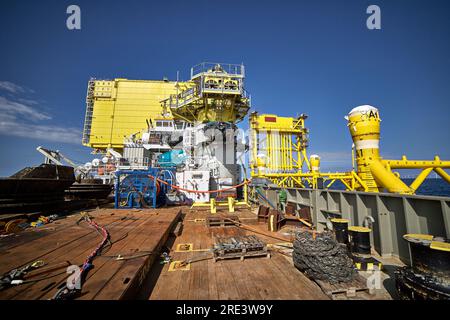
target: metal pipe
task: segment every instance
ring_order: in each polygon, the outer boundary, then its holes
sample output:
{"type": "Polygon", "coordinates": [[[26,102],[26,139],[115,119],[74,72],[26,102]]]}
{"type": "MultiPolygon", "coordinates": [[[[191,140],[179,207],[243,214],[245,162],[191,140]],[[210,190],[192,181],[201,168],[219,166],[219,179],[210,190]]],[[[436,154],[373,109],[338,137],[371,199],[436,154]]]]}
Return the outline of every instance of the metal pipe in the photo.
{"type": "Polygon", "coordinates": [[[450,168],[450,161],[442,161],[436,156],[434,160],[408,160],[404,155],[401,160],[380,160],[383,164],[388,166],[393,169],[415,169],[430,168],[428,167],[435,168],[450,168]]]}
{"type": "Polygon", "coordinates": [[[442,168],[434,168],[434,171],[438,174],[448,183],[450,183],[450,175],[445,172],[442,168]]]}
{"type": "Polygon", "coordinates": [[[420,173],[412,183],[410,186],[414,193],[420,186],[431,172],[434,169],[431,167],[429,168],[427,168],[420,172],[420,173]]]}
{"type": "Polygon", "coordinates": [[[375,179],[382,187],[386,188],[389,192],[410,194],[414,192],[402,181],[394,174],[389,170],[387,170],[379,160],[373,160],[369,167],[371,172],[375,179]]]}

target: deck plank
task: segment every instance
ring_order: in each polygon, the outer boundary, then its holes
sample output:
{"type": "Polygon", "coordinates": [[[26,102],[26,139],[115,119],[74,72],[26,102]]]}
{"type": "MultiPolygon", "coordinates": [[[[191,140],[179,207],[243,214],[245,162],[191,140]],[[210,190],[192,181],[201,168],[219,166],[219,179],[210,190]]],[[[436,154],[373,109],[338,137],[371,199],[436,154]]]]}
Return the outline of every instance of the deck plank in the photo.
{"type": "MultiPolygon", "coordinates": [[[[66,261],[70,261],[70,264],[81,265],[86,258],[98,244],[101,239],[97,232],[94,231],[90,234],[79,241],[71,242],[70,245],[61,247],[54,251],[41,257],[45,261],[51,265],[66,261]],[[83,241],[84,246],[80,246],[80,241],[83,241]]],[[[56,287],[65,282],[68,275],[65,273],[61,274],[45,280],[30,284],[30,286],[21,288],[22,286],[16,287],[22,291],[12,298],[21,300],[32,299],[40,299],[47,295],[50,299],[56,291],[56,287]]],[[[120,230],[130,222],[127,221],[123,221],[108,228],[112,233],[120,230]]],[[[59,270],[53,274],[57,274],[65,270],[59,270]]]]}
{"type": "MultiPolygon", "coordinates": [[[[94,298],[96,293],[101,290],[109,279],[114,275],[124,262],[108,258],[100,257],[95,261],[94,268],[88,272],[86,280],[83,286],[84,291],[80,299],[86,300],[94,298]]],[[[122,235],[129,235],[123,240],[114,244],[110,250],[105,254],[109,256],[114,256],[120,254],[122,255],[131,253],[130,249],[136,247],[135,242],[139,234],[145,231],[148,224],[158,219],[154,215],[146,217],[142,217],[142,216],[132,223],[130,227],[132,227],[122,231],[121,235],[116,237],[116,240],[121,239],[122,235]]]]}
{"type": "MultiPolygon", "coordinates": [[[[242,261],[238,259],[223,260],[215,262],[211,259],[191,263],[191,271],[179,271],[169,272],[166,265],[162,270],[149,299],[153,300],[166,299],[176,299],[181,300],[194,299],[218,299],[225,300],[246,299],[250,300],[257,299],[327,299],[326,295],[322,292],[320,288],[304,276],[283,256],[278,255],[271,258],[261,257],[249,258],[242,261]]],[[[245,235],[254,233],[237,227],[215,227],[207,228],[204,222],[194,222],[194,219],[203,218],[210,214],[206,211],[196,210],[187,210],[184,217],[182,234],[176,238],[171,248],[171,254],[174,260],[181,260],[199,256],[203,251],[185,253],[175,252],[176,245],[180,243],[194,243],[194,249],[211,249],[214,242],[214,234],[227,237],[245,235]]],[[[259,230],[267,233],[265,224],[259,224],[253,219],[255,215],[249,210],[241,210],[238,214],[245,221],[252,221],[253,226],[259,230]]],[[[269,243],[281,242],[279,240],[257,234],[260,238],[269,243]]]]}
{"type": "MultiPolygon", "coordinates": [[[[0,273],[4,273],[14,268],[31,263],[51,252],[62,248],[70,244],[78,241],[84,237],[94,234],[96,231],[86,226],[76,225],[76,221],[80,218],[78,217],[72,217],[66,224],[64,229],[50,236],[42,237],[13,248],[5,250],[0,250],[0,258],[3,262],[0,266],[0,273]]],[[[119,219],[115,216],[105,215],[100,214],[98,215],[93,215],[97,218],[102,220],[102,224],[106,226],[117,221],[119,219]]]]}
{"type": "Polygon", "coordinates": [[[302,300],[309,299],[323,299],[324,297],[323,293],[319,286],[314,282],[310,280],[302,273],[294,267],[293,263],[286,264],[286,257],[276,252],[273,256],[272,261],[277,268],[279,272],[283,274],[290,284],[294,286],[297,298],[302,300]]]}
{"type": "MultiPolygon", "coordinates": [[[[99,256],[94,261],[94,268],[89,271],[82,289],[82,299],[120,299],[126,297],[125,293],[131,293],[130,286],[139,285],[148,272],[152,264],[159,255],[159,250],[166,241],[171,228],[180,216],[180,208],[165,209],[127,210],[101,209],[90,213],[99,224],[106,227],[110,233],[113,244],[106,255],[126,254],[137,251],[152,251],[156,254],[125,261],[117,261],[113,259],[99,256]],[[125,278],[131,279],[128,283],[122,283],[125,278]]],[[[9,246],[8,250],[0,250],[0,255],[2,259],[2,269],[9,272],[10,268],[21,266],[42,258],[47,264],[52,265],[67,260],[74,264],[80,265],[98,244],[101,238],[95,230],[75,223],[79,216],[68,218],[55,229],[54,234],[50,231],[47,235],[33,239],[27,243],[21,243],[16,246],[9,246]]],[[[0,299],[47,299],[52,297],[56,291],[57,286],[64,283],[68,275],[59,270],[54,272],[56,276],[45,280],[6,289],[0,292],[0,299]]],[[[49,275],[54,275],[52,271],[49,275]]]]}
{"type": "MultiPolygon", "coordinates": [[[[146,275],[151,274],[153,283],[142,295],[152,300],[169,299],[189,300],[216,299],[232,300],[239,299],[328,299],[321,289],[295,268],[290,261],[280,254],[274,253],[270,259],[263,257],[248,258],[243,261],[236,259],[215,262],[211,259],[191,262],[189,271],[168,271],[169,265],[158,265],[160,251],[163,245],[167,245],[173,260],[180,260],[212,257],[207,250],[212,248],[215,234],[228,237],[252,234],[252,232],[233,226],[208,228],[204,222],[194,222],[194,219],[205,219],[209,214],[208,210],[191,210],[177,207],[160,209],[130,210],[101,209],[90,212],[99,224],[107,227],[111,234],[112,241],[117,240],[104,255],[109,257],[97,257],[94,261],[94,268],[89,271],[83,286],[81,299],[126,299],[134,297],[140,287],[144,287],[148,280],[146,275]],[[124,261],[118,261],[113,258],[119,254],[130,254],[150,250],[153,254],[124,261]],[[170,236],[170,231],[176,224],[180,215],[180,208],[184,212],[183,229],[179,236],[170,236]],[[174,252],[179,243],[194,243],[193,252],[174,252]]],[[[26,264],[41,258],[51,265],[67,260],[80,265],[98,243],[100,238],[96,231],[75,223],[79,216],[75,215],[62,220],[50,230],[37,237],[32,234],[25,236],[15,245],[10,243],[2,248],[0,241],[0,259],[7,258],[1,267],[6,272],[11,268],[26,264]],[[28,237],[29,242],[23,241],[28,237]]],[[[0,292],[0,299],[49,299],[55,294],[57,285],[65,282],[68,274],[60,274],[51,279],[7,289],[0,292]]],[[[251,221],[254,227],[266,233],[267,225],[254,221],[255,214],[248,210],[240,209],[235,212],[246,223],[251,221]]],[[[278,240],[257,234],[257,236],[268,243],[281,242],[278,240]]]]}
{"type": "Polygon", "coordinates": [[[170,232],[175,226],[181,213],[180,209],[169,209],[159,213],[157,221],[149,222],[148,226],[143,231],[138,234],[138,238],[133,240],[134,251],[153,252],[152,254],[144,257],[125,261],[114,275],[108,281],[104,287],[95,295],[94,299],[129,299],[136,295],[138,290],[150,270],[153,263],[159,255],[159,251],[166,241],[170,232]]]}

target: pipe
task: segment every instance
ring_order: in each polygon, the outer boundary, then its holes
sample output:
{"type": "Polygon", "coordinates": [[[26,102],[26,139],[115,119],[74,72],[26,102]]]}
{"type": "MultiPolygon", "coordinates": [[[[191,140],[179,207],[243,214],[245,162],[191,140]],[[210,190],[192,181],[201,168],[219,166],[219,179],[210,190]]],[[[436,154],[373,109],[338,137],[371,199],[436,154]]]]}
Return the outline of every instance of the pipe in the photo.
{"type": "Polygon", "coordinates": [[[369,167],[372,174],[379,184],[390,192],[397,193],[409,194],[413,193],[411,189],[402,181],[395,175],[391,171],[387,170],[379,160],[373,160],[369,167]]]}
{"type": "Polygon", "coordinates": [[[442,168],[434,168],[434,171],[438,174],[448,183],[450,183],[450,175],[445,172],[442,168]]]}
{"type": "Polygon", "coordinates": [[[414,193],[420,186],[431,172],[434,169],[431,167],[429,168],[427,168],[421,171],[420,173],[412,183],[410,186],[414,193]]]}
{"type": "Polygon", "coordinates": [[[385,166],[387,165],[393,169],[419,169],[432,167],[437,168],[450,168],[450,161],[442,161],[436,156],[434,160],[427,161],[425,160],[408,160],[404,155],[401,160],[380,160],[385,166]]]}

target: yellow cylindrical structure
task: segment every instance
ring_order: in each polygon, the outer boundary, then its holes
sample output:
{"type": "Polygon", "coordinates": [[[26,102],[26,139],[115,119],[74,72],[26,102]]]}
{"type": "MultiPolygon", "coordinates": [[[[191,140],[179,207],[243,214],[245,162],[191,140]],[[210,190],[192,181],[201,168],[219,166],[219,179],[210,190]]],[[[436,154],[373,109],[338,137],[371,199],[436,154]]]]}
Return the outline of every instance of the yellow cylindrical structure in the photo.
{"type": "Polygon", "coordinates": [[[378,109],[369,105],[362,105],[351,110],[347,118],[348,122],[348,126],[354,143],[357,155],[357,161],[361,162],[365,159],[379,159],[380,121],[378,109]]]}
{"type": "Polygon", "coordinates": [[[378,109],[369,105],[362,105],[351,110],[347,117],[349,130],[353,140],[355,147],[357,170],[357,174],[366,185],[369,192],[379,192],[386,189],[390,192],[403,193],[412,193],[412,190],[405,184],[387,168],[382,164],[379,151],[380,129],[380,120],[378,109]]]}
{"type": "Polygon", "coordinates": [[[318,173],[320,170],[320,157],[318,155],[314,154],[315,155],[311,155],[310,158],[311,172],[316,173],[318,173]]]}
{"type": "Polygon", "coordinates": [[[357,168],[357,174],[367,186],[369,192],[376,192],[380,191],[376,183],[375,182],[370,169],[370,163],[375,159],[379,159],[379,151],[380,119],[378,109],[369,105],[362,105],[351,110],[347,117],[349,130],[355,146],[355,153],[357,168]]]}

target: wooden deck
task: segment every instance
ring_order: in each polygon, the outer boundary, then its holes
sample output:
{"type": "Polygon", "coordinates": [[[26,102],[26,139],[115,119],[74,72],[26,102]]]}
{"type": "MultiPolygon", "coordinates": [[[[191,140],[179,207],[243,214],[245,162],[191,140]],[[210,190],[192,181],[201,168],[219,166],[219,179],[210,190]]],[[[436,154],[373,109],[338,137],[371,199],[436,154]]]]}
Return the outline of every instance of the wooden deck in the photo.
{"type": "MultiPolygon", "coordinates": [[[[153,263],[159,259],[159,251],[164,244],[181,214],[180,208],[128,210],[100,209],[88,212],[98,224],[105,226],[111,235],[112,247],[101,256],[96,258],[93,263],[94,268],[89,271],[82,288],[82,294],[78,299],[120,299],[135,298],[138,291],[141,287],[153,263]],[[115,260],[118,254],[122,255],[142,256],[127,260],[115,260]],[[141,253],[148,253],[144,257],[141,253]]],[[[47,265],[41,268],[54,266],[69,261],[70,264],[81,265],[86,258],[99,243],[101,238],[96,231],[83,222],[76,224],[81,215],[77,214],[38,228],[32,228],[18,234],[0,239],[0,274],[28,264],[38,260],[43,260],[47,265]]],[[[24,279],[29,281],[39,279],[40,281],[27,283],[0,291],[0,299],[50,299],[56,292],[58,287],[65,283],[67,276],[66,267],[44,274],[24,279]]],[[[33,272],[39,272],[39,268],[33,272]]]]}
{"type": "MultiPolygon", "coordinates": [[[[249,235],[255,233],[233,226],[206,227],[206,219],[209,214],[207,210],[191,210],[185,206],[161,209],[131,210],[99,209],[88,212],[99,224],[105,226],[111,235],[112,247],[93,261],[94,268],[89,271],[83,284],[80,299],[150,299],[154,300],[169,299],[179,300],[216,299],[232,300],[239,299],[247,300],[292,299],[329,299],[317,284],[311,281],[293,266],[292,259],[272,250],[271,257],[257,257],[213,262],[211,249],[214,243],[214,235],[227,236],[249,235]],[[173,260],[204,259],[190,263],[188,270],[169,271],[169,264],[160,264],[162,251],[168,252],[173,260]],[[191,251],[180,252],[177,248],[179,244],[192,244],[191,251]],[[116,260],[118,255],[131,255],[135,258],[128,260],[116,260]],[[176,228],[178,236],[171,234],[176,228]],[[145,256],[135,257],[146,252],[145,256]]],[[[99,243],[102,237],[86,223],[76,224],[80,217],[79,213],[38,228],[31,228],[18,234],[0,239],[0,274],[42,259],[47,265],[30,273],[24,280],[41,280],[36,282],[31,282],[0,291],[0,299],[49,299],[55,294],[59,286],[65,283],[68,275],[65,266],[47,273],[32,276],[35,272],[67,261],[71,264],[81,265],[86,258],[99,243]]],[[[241,222],[263,232],[268,232],[266,224],[257,222],[256,215],[248,209],[241,209],[232,214],[238,216],[241,222]]],[[[281,243],[281,240],[258,234],[255,235],[268,244],[281,243]]],[[[279,232],[275,235],[283,237],[283,233],[279,232]]]]}
{"type": "MultiPolygon", "coordinates": [[[[156,300],[164,299],[185,300],[210,299],[222,299],[226,300],[237,299],[249,300],[264,299],[328,299],[319,286],[310,280],[294,267],[290,259],[279,253],[272,253],[271,258],[261,257],[256,257],[243,260],[225,260],[215,262],[208,258],[213,256],[207,250],[213,246],[213,236],[216,234],[224,236],[234,236],[254,233],[235,227],[216,227],[208,228],[205,222],[208,212],[197,210],[184,210],[183,228],[180,236],[170,239],[168,245],[171,257],[175,260],[195,259],[205,258],[205,260],[190,263],[190,270],[169,271],[169,265],[162,266],[155,263],[152,271],[153,279],[149,279],[153,287],[149,299],[156,300]],[[176,252],[177,244],[189,243],[193,244],[193,251],[185,252],[176,252]]],[[[267,225],[257,223],[255,214],[246,209],[232,213],[239,217],[242,223],[249,224],[267,233],[267,225]]],[[[259,238],[269,243],[278,243],[282,241],[256,234],[259,238]]]]}

